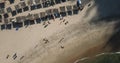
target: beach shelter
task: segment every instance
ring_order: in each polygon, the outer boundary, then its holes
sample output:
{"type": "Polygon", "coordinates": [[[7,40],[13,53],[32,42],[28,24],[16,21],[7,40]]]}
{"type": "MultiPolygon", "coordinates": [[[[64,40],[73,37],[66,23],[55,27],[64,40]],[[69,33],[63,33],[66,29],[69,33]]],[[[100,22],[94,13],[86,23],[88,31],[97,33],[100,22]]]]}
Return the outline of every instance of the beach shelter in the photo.
{"type": "Polygon", "coordinates": [[[33,15],[29,13],[26,17],[26,19],[33,20],[34,19],[33,15]]]}
{"type": "Polygon", "coordinates": [[[11,12],[12,16],[18,15],[17,14],[16,10],[14,10],[11,12]]]}
{"type": "Polygon", "coordinates": [[[17,18],[16,16],[16,22],[20,23],[22,18],[20,17],[22,16],[18,16],[17,18]]]}
{"type": "Polygon", "coordinates": [[[27,0],[27,4],[31,6],[32,5],[34,4],[34,1],[32,0],[27,0]]]}
{"type": "Polygon", "coordinates": [[[0,15],[0,19],[2,19],[2,15],[0,15]]]}
{"type": "Polygon", "coordinates": [[[66,2],[66,0],[61,0],[62,2],[66,2]]]}
{"type": "Polygon", "coordinates": [[[0,24],[2,21],[2,15],[0,15],[0,24]]]}
{"type": "Polygon", "coordinates": [[[34,14],[34,19],[38,19],[39,18],[39,14],[34,14]]]}
{"type": "Polygon", "coordinates": [[[4,24],[8,24],[9,23],[7,18],[4,19],[4,24]]]}
{"type": "Polygon", "coordinates": [[[40,12],[40,16],[42,21],[46,21],[47,20],[46,15],[46,13],[44,12],[40,12]]]}
{"type": "Polygon", "coordinates": [[[44,8],[50,6],[50,0],[42,0],[43,9],[44,8]]]}
{"type": "Polygon", "coordinates": [[[50,5],[53,5],[51,6],[55,5],[55,0],[50,0],[50,5]]]}
{"type": "Polygon", "coordinates": [[[6,8],[6,9],[8,13],[12,12],[12,11],[11,7],[10,7],[6,8]]]}
{"type": "Polygon", "coordinates": [[[40,4],[40,0],[34,0],[34,1],[36,4],[40,4]]]}
{"type": "Polygon", "coordinates": [[[60,9],[60,13],[62,17],[65,17],[66,15],[66,10],[65,6],[62,6],[58,9],[60,9]]]}
{"type": "Polygon", "coordinates": [[[0,23],[2,23],[2,19],[0,19],[0,23]]]}
{"type": "Polygon", "coordinates": [[[20,5],[16,5],[14,6],[17,12],[18,13],[22,13],[22,9],[21,9],[20,5]]]}
{"type": "Polygon", "coordinates": [[[26,3],[24,2],[20,2],[20,4],[21,8],[22,8],[26,7],[26,3]]]}
{"type": "Polygon", "coordinates": [[[54,10],[53,8],[53,13],[55,17],[55,18],[59,18],[60,16],[59,10],[56,8],[54,10]]]}
{"type": "Polygon", "coordinates": [[[8,18],[9,17],[8,13],[6,13],[2,16],[4,16],[4,18],[8,18]]]}
{"type": "Polygon", "coordinates": [[[53,9],[48,9],[47,11],[46,9],[47,17],[49,20],[54,18],[53,13],[53,9]]]}
{"type": "Polygon", "coordinates": [[[66,7],[68,15],[72,15],[72,7],[73,6],[70,5],[66,6],[66,7]]]}
{"type": "Polygon", "coordinates": [[[61,1],[59,0],[55,0],[56,5],[57,4],[61,3],[61,1]]]}
{"type": "Polygon", "coordinates": [[[13,4],[15,0],[9,0],[10,4],[13,4]]]}
{"type": "Polygon", "coordinates": [[[51,15],[53,13],[52,10],[53,9],[49,9],[47,10],[46,11],[47,15],[51,15]]]}
{"type": "Polygon", "coordinates": [[[20,9],[20,6],[18,5],[14,5],[14,6],[16,10],[20,9]]]}
{"type": "Polygon", "coordinates": [[[73,14],[78,14],[79,11],[77,5],[73,5],[73,14]]]}
{"type": "Polygon", "coordinates": [[[5,3],[3,2],[0,3],[0,8],[5,8],[5,3]]]}
{"type": "Polygon", "coordinates": [[[26,16],[21,16],[21,20],[22,22],[26,20],[26,16]]]}
{"type": "Polygon", "coordinates": [[[3,8],[0,8],[0,14],[4,14],[5,12],[3,8]]]}

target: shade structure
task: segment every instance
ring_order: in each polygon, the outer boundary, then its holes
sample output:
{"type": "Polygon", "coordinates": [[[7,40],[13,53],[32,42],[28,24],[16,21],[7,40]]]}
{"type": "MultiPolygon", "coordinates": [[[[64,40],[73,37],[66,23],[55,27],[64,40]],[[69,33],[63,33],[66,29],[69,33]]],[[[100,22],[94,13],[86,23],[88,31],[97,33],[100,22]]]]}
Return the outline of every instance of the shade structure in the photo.
{"type": "Polygon", "coordinates": [[[61,6],[63,7],[60,7],[60,12],[65,12],[66,11],[65,6],[61,6]]]}
{"type": "Polygon", "coordinates": [[[5,12],[3,8],[0,8],[0,14],[4,14],[5,12]]]}
{"type": "Polygon", "coordinates": [[[12,16],[18,15],[17,14],[16,10],[14,10],[11,12],[12,16]]]}
{"type": "Polygon", "coordinates": [[[73,14],[78,14],[79,11],[77,5],[73,5],[73,14]]]}
{"type": "Polygon", "coordinates": [[[26,16],[21,16],[21,20],[22,22],[26,20],[26,16]]]}
{"type": "Polygon", "coordinates": [[[33,15],[29,13],[26,17],[26,19],[31,20],[35,19],[34,18],[33,15]]]}
{"type": "Polygon", "coordinates": [[[2,21],[2,15],[0,15],[0,24],[2,21]]]}
{"type": "Polygon", "coordinates": [[[56,5],[57,4],[61,3],[61,1],[59,0],[55,0],[56,5]]]}
{"type": "Polygon", "coordinates": [[[40,2],[40,0],[34,0],[36,4],[39,4],[40,2]]]}
{"type": "Polygon", "coordinates": [[[8,24],[9,23],[7,18],[4,19],[4,24],[8,24]]]}
{"type": "Polygon", "coordinates": [[[34,14],[34,19],[38,19],[39,18],[39,14],[34,14]]]}
{"type": "Polygon", "coordinates": [[[6,9],[8,13],[12,12],[12,11],[11,7],[10,7],[6,8],[6,9]]]}
{"type": "Polygon", "coordinates": [[[9,17],[8,13],[6,13],[2,16],[4,16],[4,18],[8,18],[9,17]]]}
{"type": "Polygon", "coordinates": [[[60,15],[63,17],[67,16],[66,15],[66,10],[65,6],[61,6],[63,7],[60,7],[60,15]]]}
{"type": "Polygon", "coordinates": [[[2,19],[0,19],[0,24],[2,21],[2,19]]]}
{"type": "Polygon", "coordinates": [[[16,22],[21,22],[21,17],[19,16],[17,17],[16,18],[16,22]]]}
{"type": "Polygon", "coordinates": [[[56,14],[54,13],[59,13],[59,11],[56,7],[54,10],[53,8],[53,13],[56,14]]]}
{"type": "Polygon", "coordinates": [[[3,2],[0,3],[0,8],[5,8],[5,3],[3,2]]]}
{"type": "Polygon", "coordinates": [[[46,13],[44,12],[40,12],[40,17],[45,17],[46,15],[46,13]]]}
{"type": "Polygon", "coordinates": [[[0,19],[2,19],[2,15],[0,15],[0,19]]]}
{"type": "Polygon", "coordinates": [[[78,9],[77,5],[73,5],[73,10],[77,10],[78,9]]]}
{"type": "Polygon", "coordinates": [[[20,4],[21,8],[22,8],[26,7],[26,3],[24,2],[20,2],[20,4]]]}
{"type": "Polygon", "coordinates": [[[27,6],[23,8],[23,10],[24,12],[29,10],[29,7],[27,6]]]}
{"type": "Polygon", "coordinates": [[[20,9],[20,6],[18,5],[16,5],[14,6],[16,10],[20,9]]]}
{"type": "Polygon", "coordinates": [[[10,22],[16,22],[16,19],[14,18],[9,18],[10,22]]]}
{"type": "Polygon", "coordinates": [[[67,11],[72,11],[72,7],[73,6],[69,5],[67,7],[66,5],[67,11]]]}
{"type": "Polygon", "coordinates": [[[54,10],[53,8],[53,13],[55,17],[55,18],[59,18],[60,16],[59,10],[56,8],[54,10]]]}
{"type": "Polygon", "coordinates": [[[27,0],[27,4],[30,5],[35,4],[33,2],[35,1],[32,0],[27,0]]]}
{"type": "Polygon", "coordinates": [[[26,20],[26,16],[20,16],[16,17],[16,22],[21,23],[19,22],[24,22],[26,20]]]}
{"type": "Polygon", "coordinates": [[[53,13],[52,10],[53,9],[48,9],[50,10],[46,10],[47,15],[51,15],[53,13]]]}

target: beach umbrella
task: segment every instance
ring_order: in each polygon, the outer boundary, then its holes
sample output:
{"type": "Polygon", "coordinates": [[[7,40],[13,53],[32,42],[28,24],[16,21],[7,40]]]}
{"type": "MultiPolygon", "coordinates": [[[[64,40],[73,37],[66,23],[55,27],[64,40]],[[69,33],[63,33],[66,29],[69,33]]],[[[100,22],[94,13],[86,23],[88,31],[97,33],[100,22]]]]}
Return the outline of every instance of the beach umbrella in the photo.
{"type": "Polygon", "coordinates": [[[12,12],[12,8],[10,7],[6,8],[6,9],[8,13],[11,12],[12,12]]]}
{"type": "Polygon", "coordinates": [[[45,17],[46,16],[45,12],[40,12],[40,17],[45,17]]]}
{"type": "Polygon", "coordinates": [[[34,14],[34,19],[35,19],[39,18],[39,14],[34,14]]]}
{"type": "Polygon", "coordinates": [[[4,14],[5,12],[3,8],[0,8],[0,14],[4,14]]]}
{"type": "Polygon", "coordinates": [[[8,19],[6,17],[4,20],[4,24],[8,24],[8,19]]]}
{"type": "Polygon", "coordinates": [[[21,8],[22,8],[26,7],[26,3],[24,2],[20,2],[21,8]]]}
{"type": "Polygon", "coordinates": [[[72,7],[73,6],[69,5],[67,7],[66,5],[67,11],[72,11],[72,7]]]}
{"type": "Polygon", "coordinates": [[[46,10],[47,15],[51,15],[53,13],[52,10],[53,9],[48,9],[50,10],[46,10]]]}
{"type": "Polygon", "coordinates": [[[65,12],[66,11],[65,6],[61,6],[63,7],[60,7],[60,12],[65,12]]]}

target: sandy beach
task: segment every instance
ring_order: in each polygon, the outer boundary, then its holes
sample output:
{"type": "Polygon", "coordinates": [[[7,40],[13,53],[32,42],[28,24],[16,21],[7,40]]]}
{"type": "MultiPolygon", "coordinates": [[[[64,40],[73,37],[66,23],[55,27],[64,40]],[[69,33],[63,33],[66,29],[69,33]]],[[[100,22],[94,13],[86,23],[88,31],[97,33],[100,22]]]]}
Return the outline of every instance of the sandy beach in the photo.
{"type": "MultiPolygon", "coordinates": [[[[10,30],[4,30],[0,31],[0,63],[73,63],[79,58],[81,58],[87,56],[94,55],[94,51],[93,53],[90,49],[95,48],[96,46],[95,53],[99,53],[103,51],[100,50],[100,52],[96,49],[99,49],[103,46],[97,47],[97,46],[101,45],[105,45],[105,44],[112,34],[114,29],[114,23],[103,24],[99,26],[100,25],[92,25],[88,22],[95,17],[97,14],[97,7],[93,7],[89,14],[85,17],[86,13],[87,15],[87,10],[89,10],[91,8],[86,5],[82,11],[79,11],[79,14],[65,17],[61,20],[60,19],[60,18],[55,19],[55,22],[54,20],[50,20],[50,24],[45,28],[44,29],[43,22],[39,24],[31,25],[26,28],[27,27],[23,27],[16,31],[15,28],[14,28],[10,30]],[[13,56],[17,56],[15,60],[13,57],[13,56]],[[66,24],[64,23],[69,22],[66,24]]],[[[31,11],[31,13],[35,13],[43,10],[34,10],[36,11],[31,11]]],[[[25,13],[17,15],[17,16],[21,15],[25,15],[29,13],[30,12],[25,12],[25,13]]],[[[54,6],[55,9],[56,8],[63,5],[61,5],[56,5],[58,6],[54,6]]],[[[91,7],[95,2],[93,1],[89,3],[91,3],[91,7]]],[[[69,1],[67,4],[63,3],[64,6],[65,5],[69,5],[70,3],[69,1]]],[[[50,7],[46,9],[53,8],[53,7],[52,7],[50,7]]]]}

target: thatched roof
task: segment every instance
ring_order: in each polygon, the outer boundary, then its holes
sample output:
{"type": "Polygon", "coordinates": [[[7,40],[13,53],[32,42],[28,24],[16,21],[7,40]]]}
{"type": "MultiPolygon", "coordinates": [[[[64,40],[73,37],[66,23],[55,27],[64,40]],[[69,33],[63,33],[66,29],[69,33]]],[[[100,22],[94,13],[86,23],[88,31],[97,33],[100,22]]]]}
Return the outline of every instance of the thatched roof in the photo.
{"type": "Polygon", "coordinates": [[[38,4],[40,3],[40,0],[35,0],[35,3],[38,4]]]}
{"type": "Polygon", "coordinates": [[[34,14],[34,19],[35,19],[39,18],[39,14],[34,14]]]}
{"type": "Polygon", "coordinates": [[[24,16],[19,16],[17,17],[16,18],[16,22],[22,22],[26,20],[26,17],[24,16]]]}
{"type": "Polygon", "coordinates": [[[70,5],[65,7],[67,8],[67,11],[71,11],[72,10],[72,6],[70,5]]]}
{"type": "Polygon", "coordinates": [[[56,7],[54,10],[53,8],[53,13],[59,13],[59,11],[56,7]]]}
{"type": "Polygon", "coordinates": [[[12,12],[12,8],[10,7],[6,8],[6,9],[8,13],[11,12],[12,12]]]}
{"type": "Polygon", "coordinates": [[[21,22],[21,17],[19,16],[20,17],[16,17],[16,22],[21,22]]]}
{"type": "Polygon", "coordinates": [[[4,9],[0,9],[0,14],[1,14],[5,13],[4,9]]]}
{"type": "Polygon", "coordinates": [[[65,12],[66,11],[65,6],[61,6],[63,7],[60,7],[60,12],[65,12]]]}
{"type": "Polygon", "coordinates": [[[40,17],[45,17],[46,16],[45,12],[40,12],[40,17]]]}
{"type": "Polygon", "coordinates": [[[73,5],[73,10],[77,10],[78,9],[77,5],[73,5]]]}
{"type": "Polygon", "coordinates": [[[20,4],[22,8],[26,7],[26,3],[24,2],[20,2],[20,4]]]}
{"type": "Polygon", "coordinates": [[[33,4],[33,0],[28,0],[27,4],[28,2],[28,5],[32,5],[33,4]]]}
{"type": "Polygon", "coordinates": [[[54,9],[48,9],[50,10],[46,10],[47,15],[50,15],[54,12],[52,10],[54,9]]]}
{"type": "Polygon", "coordinates": [[[17,10],[21,8],[20,7],[19,5],[15,5],[15,9],[17,10]]]}
{"type": "Polygon", "coordinates": [[[28,14],[26,17],[26,19],[33,20],[34,18],[32,14],[28,14]]]}
{"type": "Polygon", "coordinates": [[[5,18],[4,21],[5,24],[8,24],[9,23],[7,18],[5,18]]]}

